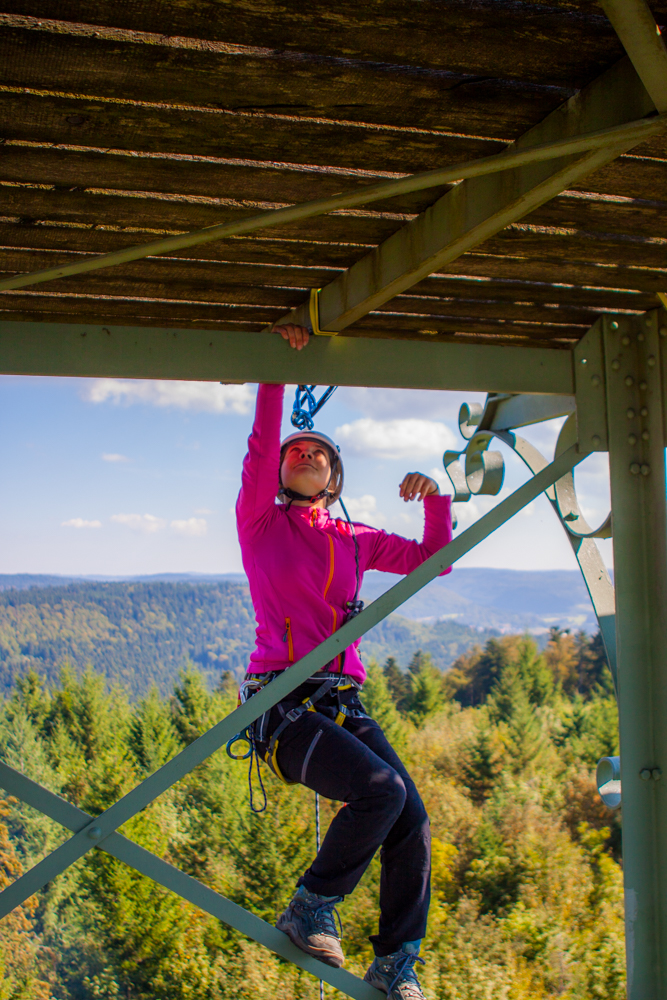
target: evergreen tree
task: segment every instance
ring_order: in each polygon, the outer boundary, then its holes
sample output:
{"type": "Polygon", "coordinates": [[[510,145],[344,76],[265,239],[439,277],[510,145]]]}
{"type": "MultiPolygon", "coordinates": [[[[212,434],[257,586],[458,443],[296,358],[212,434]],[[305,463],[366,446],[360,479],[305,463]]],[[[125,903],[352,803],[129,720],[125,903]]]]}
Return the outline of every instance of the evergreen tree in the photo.
{"type": "Polygon", "coordinates": [[[182,745],[171,714],[154,687],[146,698],[140,702],[129,724],[128,743],[140,770],[147,774],[151,774],[178,752],[182,745]]]}
{"type": "Polygon", "coordinates": [[[401,718],[390,692],[385,673],[374,660],[367,663],[367,677],[364,683],[362,694],[363,703],[370,716],[380,725],[389,741],[399,753],[406,747],[406,729],[405,724],[401,718]]]}
{"type": "Polygon", "coordinates": [[[502,745],[497,734],[488,722],[488,718],[482,716],[471,738],[464,747],[461,768],[463,780],[470,792],[472,800],[479,805],[483,804],[492,792],[502,769],[503,758],[502,745]]]}
{"type": "Polygon", "coordinates": [[[413,659],[410,665],[410,678],[411,690],[408,711],[411,719],[419,726],[443,707],[445,702],[441,672],[432,663],[430,656],[420,651],[413,659]]]}
{"type": "Polygon", "coordinates": [[[399,667],[396,661],[393,657],[389,657],[384,664],[383,671],[386,683],[390,693],[398,710],[402,712],[407,711],[411,692],[409,676],[399,667]]]}

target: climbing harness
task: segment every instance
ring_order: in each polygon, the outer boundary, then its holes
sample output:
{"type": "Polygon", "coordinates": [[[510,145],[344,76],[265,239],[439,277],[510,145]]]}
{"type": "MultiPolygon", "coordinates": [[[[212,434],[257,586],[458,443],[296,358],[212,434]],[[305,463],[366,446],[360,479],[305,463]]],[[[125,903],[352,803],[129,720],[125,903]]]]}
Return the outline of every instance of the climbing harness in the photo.
{"type": "Polygon", "coordinates": [[[329,386],[323,393],[319,400],[315,399],[314,392],[316,385],[305,385],[301,384],[297,386],[291,417],[291,424],[299,430],[313,430],[314,424],[314,417],[330,398],[336,390],[337,386],[329,386]]]}

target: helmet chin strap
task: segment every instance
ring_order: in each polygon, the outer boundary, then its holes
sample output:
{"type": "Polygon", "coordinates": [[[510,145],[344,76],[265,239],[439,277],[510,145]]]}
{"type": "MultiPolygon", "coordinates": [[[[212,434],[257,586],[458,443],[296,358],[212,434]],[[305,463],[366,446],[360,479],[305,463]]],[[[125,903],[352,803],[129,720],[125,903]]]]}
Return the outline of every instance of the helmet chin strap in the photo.
{"type": "Polygon", "coordinates": [[[290,503],[294,501],[307,501],[313,503],[327,496],[331,496],[331,493],[328,488],[328,483],[326,488],[315,495],[309,496],[298,492],[286,487],[282,487],[281,491],[283,495],[287,496],[290,501],[290,503]]]}

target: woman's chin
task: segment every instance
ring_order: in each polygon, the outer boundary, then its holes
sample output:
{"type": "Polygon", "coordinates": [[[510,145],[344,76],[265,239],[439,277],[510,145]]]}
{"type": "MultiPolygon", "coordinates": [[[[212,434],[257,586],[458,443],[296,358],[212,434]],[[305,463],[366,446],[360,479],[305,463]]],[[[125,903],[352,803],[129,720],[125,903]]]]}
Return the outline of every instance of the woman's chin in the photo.
{"type": "Polygon", "coordinates": [[[307,497],[315,496],[319,493],[326,487],[326,482],[324,485],[311,482],[313,481],[299,479],[299,480],[289,482],[288,488],[307,497]]]}

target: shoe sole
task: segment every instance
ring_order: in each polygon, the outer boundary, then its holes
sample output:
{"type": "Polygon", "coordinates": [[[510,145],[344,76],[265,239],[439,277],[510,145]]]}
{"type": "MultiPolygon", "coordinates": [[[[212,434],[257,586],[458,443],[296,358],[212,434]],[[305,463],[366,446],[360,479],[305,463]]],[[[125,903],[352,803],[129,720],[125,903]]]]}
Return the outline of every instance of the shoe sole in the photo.
{"type": "Polygon", "coordinates": [[[292,922],[279,920],[276,926],[280,931],[284,932],[299,949],[321,961],[331,967],[340,968],[344,966],[344,958],[340,959],[311,946],[306,940],[302,939],[299,935],[297,926],[292,922]]]}

